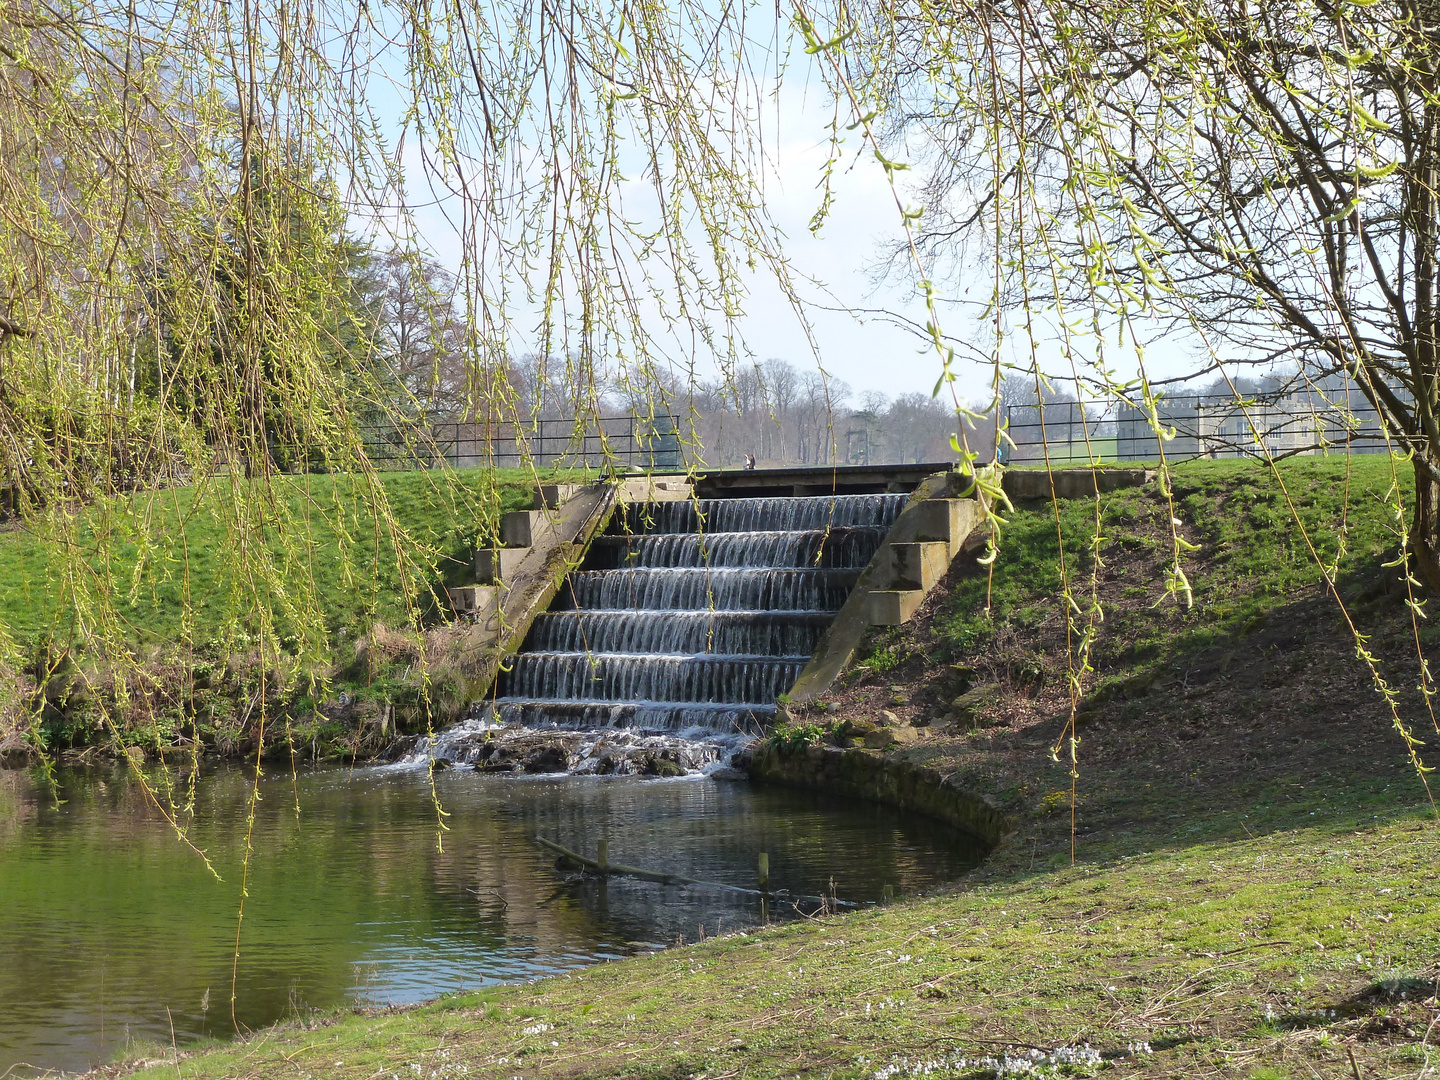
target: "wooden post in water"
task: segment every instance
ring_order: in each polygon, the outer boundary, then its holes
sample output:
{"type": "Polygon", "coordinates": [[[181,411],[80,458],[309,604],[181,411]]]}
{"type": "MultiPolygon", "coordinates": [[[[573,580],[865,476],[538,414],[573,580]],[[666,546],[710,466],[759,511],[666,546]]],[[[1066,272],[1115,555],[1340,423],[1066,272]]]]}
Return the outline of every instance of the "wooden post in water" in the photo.
{"type": "Polygon", "coordinates": [[[603,873],[609,867],[608,850],[608,838],[601,838],[598,842],[597,861],[603,873]]]}
{"type": "Polygon", "coordinates": [[[758,862],[759,890],[763,893],[769,892],[770,879],[768,853],[763,852],[759,853],[758,862]]]}

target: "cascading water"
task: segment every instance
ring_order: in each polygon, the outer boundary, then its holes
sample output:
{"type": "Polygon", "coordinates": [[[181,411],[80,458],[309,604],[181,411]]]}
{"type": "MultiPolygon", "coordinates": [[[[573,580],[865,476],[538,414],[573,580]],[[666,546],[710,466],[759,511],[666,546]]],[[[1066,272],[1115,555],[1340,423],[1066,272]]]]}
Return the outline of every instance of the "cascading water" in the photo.
{"type": "Polygon", "coordinates": [[[662,753],[683,771],[720,758],[727,737],[756,731],[775,714],[777,699],[791,688],[908,498],[890,494],[728,499],[628,505],[605,535],[593,540],[583,569],[570,575],[551,610],[536,617],[521,651],[500,678],[487,714],[444,733],[422,754],[503,770],[600,772],[650,770],[662,753]]]}
{"type": "Polygon", "coordinates": [[[496,720],[529,725],[628,727],[652,731],[731,732],[752,729],[773,715],[777,698],[789,690],[905,502],[905,495],[846,495],[818,497],[727,499],[630,505],[607,534],[593,542],[585,568],[570,576],[553,610],[537,617],[524,647],[497,688],[496,720]]]}

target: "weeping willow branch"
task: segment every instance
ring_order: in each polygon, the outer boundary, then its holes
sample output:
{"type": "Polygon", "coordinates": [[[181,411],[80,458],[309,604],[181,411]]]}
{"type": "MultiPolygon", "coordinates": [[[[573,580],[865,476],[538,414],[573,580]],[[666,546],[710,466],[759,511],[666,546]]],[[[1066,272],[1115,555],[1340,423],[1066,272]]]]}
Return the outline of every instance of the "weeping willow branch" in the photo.
{"type": "MultiPolygon", "coordinates": [[[[888,265],[925,261],[931,281],[970,279],[983,266],[994,279],[988,319],[998,343],[1011,334],[1034,349],[1037,315],[1056,327],[1067,361],[1087,369],[1086,381],[1117,402],[1138,399],[1156,437],[1173,544],[1167,591],[1189,604],[1184,539],[1163,454],[1169,431],[1146,362],[1147,345],[1169,340],[1223,373],[1225,363],[1284,355],[1314,381],[1343,374],[1375,408],[1388,439],[1413,463],[1416,493],[1401,560],[1408,589],[1440,590],[1440,360],[1437,356],[1436,263],[1440,240],[1440,108],[1435,75],[1440,36],[1433,11],[1411,4],[1248,3],[1243,0],[1012,4],[903,5],[876,0],[847,10],[835,94],[868,103],[865,124],[883,131],[888,157],[906,155],[920,176],[911,189],[922,208],[888,265]],[[1117,346],[1138,374],[1128,383],[1114,376],[1117,346]]],[[[1341,613],[1417,771],[1426,774],[1392,688],[1341,604],[1341,613]]],[[[1429,705],[1431,686],[1417,628],[1423,612],[1410,595],[1421,694],[1429,705]]],[[[1310,549],[1335,599],[1334,574],[1310,549]]]]}
{"type": "Polygon", "coordinates": [[[786,30],[755,25],[744,8],[652,2],[607,9],[552,0],[503,6],[411,0],[373,4],[274,5],[203,0],[0,0],[0,487],[6,508],[54,552],[52,586],[69,623],[51,630],[112,669],[135,665],[126,603],[172,580],[193,605],[184,538],[163,534],[157,502],[178,485],[193,492],[185,514],[210,517],[226,538],[231,621],[286,671],[324,672],[332,645],[308,561],[308,516],[329,521],[356,587],[368,587],[358,554],[393,566],[412,614],[436,573],[436,553],[404,533],[387,502],[364,431],[379,424],[413,446],[438,403],[482,431],[534,423],[513,370],[523,353],[557,358],[578,431],[597,413],[607,379],[650,404],[676,396],[671,364],[705,358],[732,372],[743,350],[737,325],[750,273],[761,269],[793,300],[794,288],[760,192],[765,168],[757,123],[786,30]],[[408,271],[419,301],[456,311],[430,343],[396,346],[372,278],[408,271]],[[277,476],[294,472],[346,472],[357,480],[350,503],[338,492],[297,517],[277,494],[277,476]],[[435,275],[432,244],[445,246],[453,273],[435,275]],[[122,540],[134,553],[118,563],[107,554],[122,540]],[[293,665],[278,650],[292,640],[293,665]]]}

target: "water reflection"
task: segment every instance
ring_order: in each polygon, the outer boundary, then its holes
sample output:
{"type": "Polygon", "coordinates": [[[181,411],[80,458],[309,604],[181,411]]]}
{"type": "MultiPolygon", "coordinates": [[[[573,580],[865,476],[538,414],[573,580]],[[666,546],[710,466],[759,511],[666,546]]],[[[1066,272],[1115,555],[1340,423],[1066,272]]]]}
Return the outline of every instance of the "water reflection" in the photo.
{"type": "Polygon", "coordinates": [[[169,1043],[171,1022],[179,1041],[262,1026],[299,1010],[358,1002],[406,1004],[447,992],[560,971],[749,924],[761,917],[758,902],[715,890],[669,887],[626,879],[571,881],[532,841],[537,833],[589,853],[607,836],[611,860],[729,884],[753,886],[758,852],[768,852],[774,886],[819,894],[833,878],[841,898],[873,903],[888,885],[904,895],[963,873],[981,853],[943,827],[879,807],[698,778],[670,781],[585,777],[503,778],[458,771],[435,775],[448,831],[437,833],[437,812],[423,771],[367,768],[270,777],[260,787],[232,1013],[231,988],[250,780],[240,771],[222,770],[199,781],[189,836],[212,860],[218,879],[173,834],[135,781],[119,771],[61,772],[58,805],[24,772],[0,771],[0,1071],[22,1062],[38,1068],[86,1069],[137,1038],[169,1043]]]}

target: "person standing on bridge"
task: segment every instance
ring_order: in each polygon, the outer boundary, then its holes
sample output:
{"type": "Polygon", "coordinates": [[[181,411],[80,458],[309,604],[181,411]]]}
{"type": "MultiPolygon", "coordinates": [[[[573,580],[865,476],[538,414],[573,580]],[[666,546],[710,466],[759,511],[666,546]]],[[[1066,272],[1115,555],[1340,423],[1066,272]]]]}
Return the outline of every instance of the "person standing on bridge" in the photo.
{"type": "Polygon", "coordinates": [[[744,470],[748,471],[752,471],[756,469],[756,459],[754,455],[748,453],[744,455],[744,470]]]}

